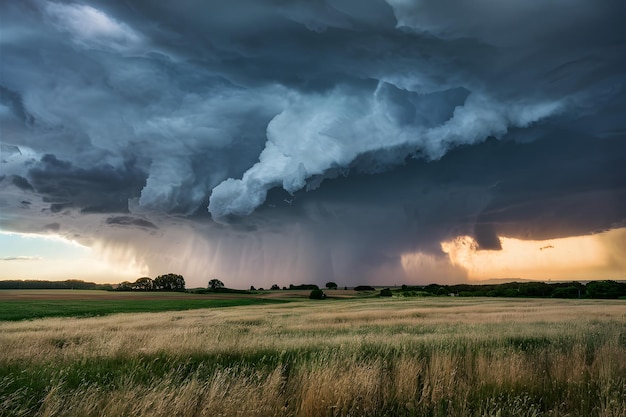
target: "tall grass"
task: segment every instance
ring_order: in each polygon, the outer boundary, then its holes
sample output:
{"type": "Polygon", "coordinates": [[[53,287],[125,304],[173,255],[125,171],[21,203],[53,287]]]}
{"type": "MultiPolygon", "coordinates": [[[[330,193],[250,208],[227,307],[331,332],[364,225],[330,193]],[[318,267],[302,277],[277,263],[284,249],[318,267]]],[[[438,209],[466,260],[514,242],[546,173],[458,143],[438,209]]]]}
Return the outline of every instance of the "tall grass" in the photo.
{"type": "Polygon", "coordinates": [[[272,306],[244,306],[230,309],[141,314],[78,319],[50,319],[0,324],[0,416],[456,416],[579,416],[626,417],[626,306],[625,302],[526,300],[369,300],[311,301],[272,306]]]}

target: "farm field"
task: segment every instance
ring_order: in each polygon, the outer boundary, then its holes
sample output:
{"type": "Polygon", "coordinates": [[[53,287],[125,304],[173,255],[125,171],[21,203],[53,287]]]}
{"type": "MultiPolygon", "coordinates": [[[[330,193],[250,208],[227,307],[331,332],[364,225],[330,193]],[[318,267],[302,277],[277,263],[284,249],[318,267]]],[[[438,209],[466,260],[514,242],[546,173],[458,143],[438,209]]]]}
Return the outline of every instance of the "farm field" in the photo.
{"type": "Polygon", "coordinates": [[[296,300],[286,303],[161,312],[138,313],[79,318],[68,317],[0,322],[0,416],[437,416],[626,416],[626,305],[625,301],[430,297],[426,298],[375,298],[296,300]]]}
{"type": "MultiPolygon", "coordinates": [[[[263,295],[247,297],[235,294],[194,294],[174,292],[111,292],[96,290],[0,290],[0,321],[31,319],[50,317],[79,317],[100,316],[119,313],[154,312],[188,310],[202,308],[212,308],[277,303],[287,301],[286,297],[279,300],[271,295],[263,295]]],[[[295,293],[295,297],[304,295],[295,293]]]]}

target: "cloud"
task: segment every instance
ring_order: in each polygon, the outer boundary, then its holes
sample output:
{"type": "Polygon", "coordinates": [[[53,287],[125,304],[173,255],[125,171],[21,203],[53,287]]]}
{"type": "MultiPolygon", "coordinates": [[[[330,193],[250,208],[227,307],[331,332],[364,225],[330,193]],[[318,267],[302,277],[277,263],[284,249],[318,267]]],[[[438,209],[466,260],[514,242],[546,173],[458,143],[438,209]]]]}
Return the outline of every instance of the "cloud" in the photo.
{"type": "Polygon", "coordinates": [[[38,261],[42,259],[41,257],[31,256],[10,256],[8,257],[2,257],[1,256],[0,261],[38,261]]]}
{"type": "Polygon", "coordinates": [[[78,208],[83,212],[123,212],[128,210],[127,201],[140,190],[143,183],[140,175],[135,170],[132,161],[126,162],[126,169],[118,168],[105,164],[88,168],[78,168],[68,161],[59,160],[55,155],[47,154],[29,170],[29,176],[35,189],[46,196],[46,201],[50,203],[50,211],[59,212],[67,208],[78,208]]]}
{"type": "Polygon", "coordinates": [[[474,93],[470,94],[462,105],[455,107],[449,119],[435,127],[427,128],[418,123],[408,124],[405,119],[416,117],[416,107],[408,99],[405,104],[406,117],[398,116],[397,102],[389,99],[390,95],[365,94],[358,96],[339,89],[326,96],[308,97],[306,101],[283,112],[271,121],[267,128],[268,142],[259,157],[259,162],[245,172],[241,180],[227,180],[214,188],[208,209],[216,220],[231,214],[248,215],[264,202],[267,191],[273,187],[280,186],[288,192],[293,193],[305,187],[308,178],[317,175],[322,175],[332,168],[347,167],[361,155],[370,154],[374,168],[381,163],[377,158],[379,151],[386,164],[401,164],[407,157],[417,154],[431,160],[440,159],[449,149],[460,145],[477,143],[491,136],[502,137],[511,128],[528,126],[556,113],[560,108],[560,103],[502,103],[474,93]],[[389,158],[388,150],[394,150],[394,159],[389,158]]]}
{"type": "MultiPolygon", "coordinates": [[[[439,243],[460,236],[471,235],[482,249],[498,250],[501,236],[534,239],[583,235],[624,225],[626,179],[623,175],[625,100],[623,2],[579,0],[520,1],[403,0],[243,1],[236,7],[221,1],[188,1],[185,8],[172,2],[26,1],[1,3],[3,21],[0,116],[0,228],[61,235],[96,246],[120,259],[150,265],[151,272],[179,261],[162,258],[174,239],[191,242],[171,251],[187,261],[178,266],[198,276],[214,273],[244,281],[257,274],[271,285],[274,277],[287,280],[341,277],[352,282],[395,277],[399,280],[423,279],[414,265],[435,269],[445,261],[439,243]],[[424,257],[409,262],[403,256],[417,253],[424,257]]],[[[441,268],[462,279],[455,268],[441,268]]]]}
{"type": "Polygon", "coordinates": [[[51,22],[58,30],[69,33],[75,43],[81,46],[109,49],[121,51],[128,51],[139,45],[142,41],[141,36],[126,24],[108,16],[105,12],[85,4],[66,4],[49,1],[44,4],[44,9],[51,22]]]}
{"type": "Polygon", "coordinates": [[[106,220],[106,223],[110,225],[129,226],[134,226],[145,229],[159,229],[156,225],[149,221],[144,219],[131,217],[132,216],[119,216],[115,217],[111,217],[106,220]]]}
{"type": "Polygon", "coordinates": [[[503,2],[495,0],[480,0],[469,3],[459,0],[425,1],[387,0],[392,9],[400,27],[409,27],[414,29],[433,33],[446,38],[471,37],[494,43],[507,45],[527,42],[541,36],[547,36],[567,29],[569,24],[584,23],[589,20],[589,15],[596,15],[603,9],[588,1],[578,0],[571,2],[560,0],[534,1],[514,0],[503,2]],[[559,19],[553,19],[558,12],[559,19]]]}

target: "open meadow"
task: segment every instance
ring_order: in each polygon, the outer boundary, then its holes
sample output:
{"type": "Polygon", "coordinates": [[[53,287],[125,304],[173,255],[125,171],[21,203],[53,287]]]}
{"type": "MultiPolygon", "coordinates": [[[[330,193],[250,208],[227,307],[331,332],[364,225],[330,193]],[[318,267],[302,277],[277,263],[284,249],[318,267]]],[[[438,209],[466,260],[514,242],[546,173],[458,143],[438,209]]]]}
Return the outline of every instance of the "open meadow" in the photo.
{"type": "Polygon", "coordinates": [[[428,297],[422,298],[393,298],[302,300],[272,304],[252,304],[178,311],[115,314],[99,317],[60,317],[15,321],[0,321],[0,416],[424,416],[579,416],[626,417],[626,301],[428,297]]]}
{"type": "Polygon", "coordinates": [[[181,292],[138,292],[83,290],[0,290],[0,321],[32,319],[51,317],[82,317],[101,316],[119,313],[155,312],[168,311],[178,311],[205,308],[213,308],[278,303],[288,301],[287,296],[280,299],[264,293],[254,297],[245,297],[235,294],[216,294],[206,295],[181,292]]]}

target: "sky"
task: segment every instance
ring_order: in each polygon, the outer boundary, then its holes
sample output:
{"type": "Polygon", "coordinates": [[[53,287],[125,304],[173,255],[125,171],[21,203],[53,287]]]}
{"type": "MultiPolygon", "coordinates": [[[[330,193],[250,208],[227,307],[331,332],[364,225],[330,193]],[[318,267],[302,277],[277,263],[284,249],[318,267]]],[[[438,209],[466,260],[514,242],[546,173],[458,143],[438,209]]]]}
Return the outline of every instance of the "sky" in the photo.
{"type": "Polygon", "coordinates": [[[0,279],[78,279],[113,283],[172,272],[184,275],[188,287],[204,286],[214,277],[235,288],[335,281],[341,286],[477,282],[491,278],[553,280],[626,279],[626,44],[626,4],[621,0],[296,0],[69,1],[23,0],[0,2],[0,279]]]}

